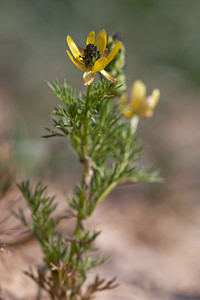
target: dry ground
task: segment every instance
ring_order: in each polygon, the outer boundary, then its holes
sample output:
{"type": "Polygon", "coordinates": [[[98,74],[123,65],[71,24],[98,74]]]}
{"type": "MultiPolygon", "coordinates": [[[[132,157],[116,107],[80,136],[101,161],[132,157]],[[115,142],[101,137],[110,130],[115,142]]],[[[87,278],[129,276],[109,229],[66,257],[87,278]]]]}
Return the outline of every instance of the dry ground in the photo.
{"type": "MultiPolygon", "coordinates": [[[[158,185],[152,190],[150,186],[142,184],[137,186],[120,187],[112,193],[104,203],[100,205],[95,214],[86,225],[92,228],[100,229],[102,232],[97,242],[100,251],[110,256],[110,261],[92,272],[91,276],[97,272],[109,279],[116,275],[120,286],[108,292],[101,292],[96,299],[113,300],[122,299],[145,300],[195,300],[200,299],[200,236],[199,232],[200,224],[200,202],[198,198],[198,190],[182,179],[175,187],[171,182],[158,185]],[[159,191],[161,201],[152,201],[154,190],[159,191]]],[[[0,201],[1,221],[1,241],[5,243],[9,253],[1,252],[0,257],[0,283],[2,290],[3,299],[35,299],[39,289],[22,272],[37,263],[41,263],[42,259],[40,249],[33,237],[25,238],[26,233],[20,223],[13,217],[8,215],[10,208],[25,207],[25,203],[14,186],[0,201]]],[[[62,224],[62,230],[69,232],[74,228],[72,223],[62,224]]],[[[59,214],[65,204],[63,196],[58,194],[60,205],[57,213],[59,214]]]]}

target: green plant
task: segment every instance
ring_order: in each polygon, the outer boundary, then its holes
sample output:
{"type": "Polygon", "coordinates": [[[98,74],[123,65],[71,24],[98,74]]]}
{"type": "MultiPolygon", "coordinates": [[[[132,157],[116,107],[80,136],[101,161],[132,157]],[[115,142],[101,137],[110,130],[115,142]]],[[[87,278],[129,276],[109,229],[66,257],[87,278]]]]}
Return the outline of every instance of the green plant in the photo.
{"type": "MultiPolygon", "coordinates": [[[[105,63],[104,56],[98,57],[95,52],[95,62],[102,58],[101,65],[98,70],[104,73],[108,79],[101,79],[93,86],[94,75],[97,69],[93,66],[88,72],[88,61],[84,83],[88,85],[87,92],[82,93],[77,96],[74,90],[65,81],[61,85],[57,80],[53,84],[47,83],[61,102],[53,111],[51,116],[53,121],[54,129],[47,129],[48,133],[45,137],[61,137],[67,139],[76,152],[83,169],[81,182],[77,184],[71,196],[67,196],[67,203],[69,208],[60,218],[54,219],[53,214],[57,206],[55,197],[48,196],[47,189],[40,183],[32,190],[28,181],[22,182],[18,186],[28,203],[31,213],[31,223],[27,220],[23,210],[19,210],[18,216],[24,224],[35,236],[41,245],[44,256],[44,268],[38,268],[37,273],[26,272],[40,287],[47,291],[51,299],[88,300],[93,298],[96,292],[116,287],[115,278],[108,280],[96,276],[91,283],[86,283],[89,270],[105,262],[105,257],[94,255],[95,241],[100,232],[87,230],[84,226],[84,221],[90,217],[100,202],[118,185],[126,183],[145,181],[151,182],[159,180],[156,172],[151,172],[151,167],[138,167],[142,149],[139,144],[136,132],[139,115],[132,113],[126,119],[126,108],[127,104],[120,100],[121,105],[116,99],[121,95],[121,88],[116,81],[118,73],[121,77],[125,64],[121,64],[122,68],[116,72],[115,68],[117,60],[113,61],[109,76],[102,71],[105,63]],[[76,223],[74,231],[71,236],[57,234],[57,227],[63,218],[74,218],[76,223]],[[91,71],[92,81],[85,80],[91,71]],[[115,69],[115,77],[111,73],[115,69]]],[[[70,58],[78,66],[85,70],[83,62],[87,59],[84,51],[80,50],[79,60],[70,58]]],[[[90,48],[98,52],[99,45],[103,54],[105,50],[102,45],[105,41],[105,30],[98,34],[103,39],[95,46],[90,48]]],[[[134,100],[139,106],[147,100],[144,96],[136,93],[134,100]]],[[[79,51],[72,39],[67,38],[74,55],[79,51]]],[[[93,31],[87,40],[95,42],[93,31]]]]}

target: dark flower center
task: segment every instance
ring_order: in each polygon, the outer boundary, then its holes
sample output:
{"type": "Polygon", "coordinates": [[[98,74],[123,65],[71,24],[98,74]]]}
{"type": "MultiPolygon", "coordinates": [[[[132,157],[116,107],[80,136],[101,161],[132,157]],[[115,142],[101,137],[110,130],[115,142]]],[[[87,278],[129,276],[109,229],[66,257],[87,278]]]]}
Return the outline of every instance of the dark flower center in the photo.
{"type": "Polygon", "coordinates": [[[97,47],[93,44],[88,44],[84,50],[84,52],[82,56],[80,56],[86,67],[89,68],[93,66],[96,61],[100,58],[100,53],[97,49],[97,47]]]}

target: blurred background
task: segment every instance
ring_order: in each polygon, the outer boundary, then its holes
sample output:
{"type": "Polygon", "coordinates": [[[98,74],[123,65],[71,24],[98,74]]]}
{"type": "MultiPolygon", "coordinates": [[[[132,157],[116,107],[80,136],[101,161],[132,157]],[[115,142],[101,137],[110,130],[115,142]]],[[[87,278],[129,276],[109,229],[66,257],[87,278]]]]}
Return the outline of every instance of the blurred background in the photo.
{"type": "Polygon", "coordinates": [[[149,95],[154,88],[160,88],[161,97],[152,119],[140,120],[139,135],[144,148],[144,163],[153,163],[164,179],[163,184],[140,184],[136,186],[118,187],[101,206],[90,226],[102,227],[103,233],[98,246],[114,259],[101,270],[110,276],[117,275],[122,285],[119,293],[113,291],[110,299],[163,299],[189,300],[200,299],[200,211],[199,185],[200,177],[200,136],[199,132],[200,106],[200,38],[199,34],[200,18],[200,1],[196,0],[124,0],[94,1],[66,0],[19,0],[15,2],[11,0],[0,0],[0,166],[2,179],[5,163],[9,174],[3,182],[1,188],[2,194],[12,182],[27,177],[52,183],[55,190],[59,188],[65,192],[73,188],[79,177],[80,169],[77,159],[69,145],[61,139],[44,140],[40,137],[46,134],[45,127],[51,127],[50,113],[58,101],[47,86],[46,81],[52,81],[57,78],[61,81],[65,78],[68,84],[76,88],[77,92],[84,90],[82,83],[82,72],[72,64],[66,53],[66,36],[70,34],[78,45],[84,45],[87,34],[92,30],[96,32],[104,28],[108,35],[117,32],[121,34],[126,50],[127,57],[126,64],[127,84],[129,91],[134,80],[141,79],[147,86],[149,95]],[[110,246],[109,236],[113,236],[113,242],[110,246]]]}

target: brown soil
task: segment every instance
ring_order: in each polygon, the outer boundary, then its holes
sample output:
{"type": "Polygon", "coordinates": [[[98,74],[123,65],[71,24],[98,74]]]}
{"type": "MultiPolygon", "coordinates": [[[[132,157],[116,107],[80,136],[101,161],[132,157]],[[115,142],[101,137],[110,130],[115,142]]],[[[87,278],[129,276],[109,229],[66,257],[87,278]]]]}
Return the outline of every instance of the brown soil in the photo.
{"type": "MultiPolygon", "coordinates": [[[[106,201],[100,205],[93,217],[87,222],[86,226],[103,231],[97,240],[97,245],[101,252],[110,257],[109,261],[90,274],[90,277],[98,273],[110,279],[116,275],[119,285],[116,289],[98,294],[96,299],[112,300],[122,299],[145,300],[195,300],[200,299],[200,239],[199,235],[200,217],[200,202],[198,202],[198,189],[189,189],[188,183],[182,181],[175,186],[171,184],[163,184],[154,188],[160,191],[160,202],[152,201],[153,192],[148,185],[144,185],[128,187],[120,187],[114,191],[106,201]],[[185,190],[180,189],[184,186],[185,190]]],[[[0,251],[0,283],[2,290],[2,299],[36,299],[38,292],[38,287],[22,272],[42,262],[42,256],[39,246],[32,236],[28,235],[18,220],[9,213],[11,208],[16,210],[20,207],[26,208],[26,204],[14,186],[0,201],[1,225],[0,239],[6,251],[0,251]]],[[[72,223],[63,223],[61,230],[69,232],[74,228],[72,223]]],[[[65,205],[64,199],[62,195],[58,196],[59,204],[58,215],[65,205]]]]}

